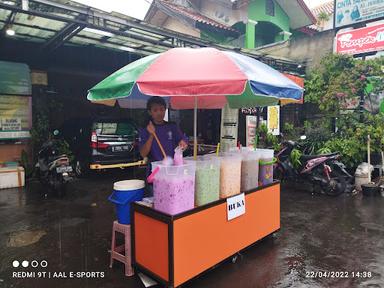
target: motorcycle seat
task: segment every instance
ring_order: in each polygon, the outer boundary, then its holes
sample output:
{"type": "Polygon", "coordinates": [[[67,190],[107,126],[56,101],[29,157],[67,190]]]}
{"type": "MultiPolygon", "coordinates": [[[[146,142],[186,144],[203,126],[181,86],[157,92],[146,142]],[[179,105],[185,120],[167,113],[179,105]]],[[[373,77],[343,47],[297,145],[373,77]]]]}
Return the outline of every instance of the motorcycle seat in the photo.
{"type": "Polygon", "coordinates": [[[300,158],[305,161],[306,161],[317,158],[323,157],[327,157],[334,156],[340,153],[336,152],[333,152],[335,153],[326,154],[312,155],[304,155],[300,158]]]}
{"type": "Polygon", "coordinates": [[[291,140],[289,140],[282,143],[288,146],[294,147],[297,146],[297,143],[291,140]]]}
{"type": "Polygon", "coordinates": [[[67,155],[65,154],[60,154],[62,155],[58,155],[52,156],[51,160],[54,160],[52,161],[57,160],[61,158],[67,158],[67,155]]]}

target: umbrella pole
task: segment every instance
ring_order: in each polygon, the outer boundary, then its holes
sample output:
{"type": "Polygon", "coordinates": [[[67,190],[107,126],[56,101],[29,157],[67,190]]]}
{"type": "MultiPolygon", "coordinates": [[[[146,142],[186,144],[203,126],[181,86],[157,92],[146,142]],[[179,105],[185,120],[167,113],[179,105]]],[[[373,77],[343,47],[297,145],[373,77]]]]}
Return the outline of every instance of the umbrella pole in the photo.
{"type": "Polygon", "coordinates": [[[371,150],[370,147],[370,141],[371,143],[370,135],[368,135],[367,146],[367,160],[369,169],[368,178],[369,184],[371,181],[371,172],[370,168],[371,164],[370,151],[371,150]]]}
{"type": "Polygon", "coordinates": [[[193,153],[195,161],[197,158],[197,98],[195,95],[194,112],[194,148],[193,153]]]}

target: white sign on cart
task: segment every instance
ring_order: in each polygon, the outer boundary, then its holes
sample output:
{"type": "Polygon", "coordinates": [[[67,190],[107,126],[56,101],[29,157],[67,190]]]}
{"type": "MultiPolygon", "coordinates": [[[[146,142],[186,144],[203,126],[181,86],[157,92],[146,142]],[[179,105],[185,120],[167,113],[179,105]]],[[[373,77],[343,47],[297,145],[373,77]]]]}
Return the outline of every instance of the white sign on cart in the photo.
{"type": "Polygon", "coordinates": [[[244,214],[245,214],[245,194],[243,193],[240,194],[229,198],[227,198],[227,220],[229,221],[238,217],[244,214]]]}

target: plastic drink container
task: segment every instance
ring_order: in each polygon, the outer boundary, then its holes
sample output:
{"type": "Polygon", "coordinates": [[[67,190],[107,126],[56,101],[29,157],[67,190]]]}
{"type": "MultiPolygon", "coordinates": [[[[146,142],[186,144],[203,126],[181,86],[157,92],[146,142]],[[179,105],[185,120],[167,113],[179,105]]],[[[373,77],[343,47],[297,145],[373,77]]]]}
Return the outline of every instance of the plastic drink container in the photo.
{"type": "Polygon", "coordinates": [[[196,165],[195,192],[195,206],[199,206],[204,205],[211,202],[219,200],[220,190],[220,158],[212,155],[207,155],[203,156],[199,156],[196,161],[192,158],[185,158],[186,162],[195,161],[196,165]]]}
{"type": "Polygon", "coordinates": [[[178,214],[194,208],[195,175],[195,167],[194,163],[187,163],[180,165],[166,166],[159,162],[153,162],[152,167],[153,171],[156,167],[160,167],[159,172],[155,175],[153,184],[154,202],[154,209],[172,215],[178,214]]]}
{"type": "Polygon", "coordinates": [[[240,153],[242,154],[241,175],[241,191],[246,191],[251,190],[258,187],[259,169],[259,164],[260,156],[259,152],[255,151],[247,151],[240,153]]]}
{"type": "Polygon", "coordinates": [[[258,149],[255,151],[259,151],[260,155],[259,170],[259,186],[271,184],[273,181],[273,166],[275,162],[274,155],[274,150],[270,149],[258,149]]]}
{"type": "Polygon", "coordinates": [[[228,152],[221,155],[220,160],[221,158],[220,179],[220,198],[226,198],[240,193],[241,189],[241,166],[242,158],[240,153],[232,153],[228,152]]]}

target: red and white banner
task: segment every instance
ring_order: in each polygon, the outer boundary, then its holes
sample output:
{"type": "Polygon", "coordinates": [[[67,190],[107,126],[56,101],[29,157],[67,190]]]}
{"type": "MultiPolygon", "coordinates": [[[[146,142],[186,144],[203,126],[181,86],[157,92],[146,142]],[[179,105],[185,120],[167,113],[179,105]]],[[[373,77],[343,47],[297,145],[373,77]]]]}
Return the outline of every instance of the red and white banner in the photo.
{"type": "Polygon", "coordinates": [[[376,51],[384,50],[384,24],[380,24],[374,26],[366,27],[345,32],[340,33],[336,35],[336,53],[347,54],[357,54],[376,51]]]}

